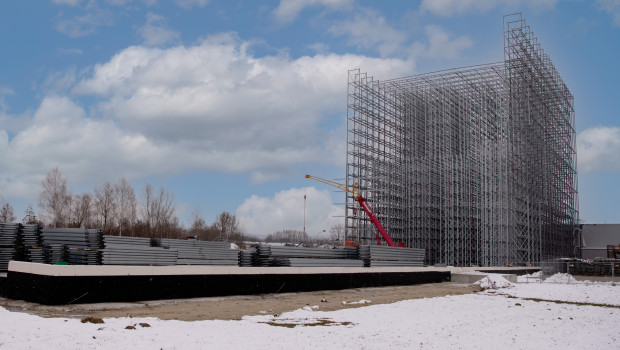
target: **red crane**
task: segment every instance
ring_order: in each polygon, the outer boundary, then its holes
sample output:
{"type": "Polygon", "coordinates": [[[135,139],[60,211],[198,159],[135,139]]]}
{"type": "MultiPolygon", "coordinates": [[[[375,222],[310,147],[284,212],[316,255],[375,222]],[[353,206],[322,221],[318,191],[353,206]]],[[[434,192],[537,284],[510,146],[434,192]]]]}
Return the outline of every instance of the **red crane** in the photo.
{"type": "MultiPolygon", "coordinates": [[[[374,225],[377,229],[386,242],[387,242],[388,246],[395,247],[396,245],[392,240],[373,212],[368,203],[362,196],[359,192],[357,188],[358,184],[356,182],[352,187],[352,189],[347,185],[328,180],[313,176],[309,175],[305,175],[305,178],[312,179],[335,187],[350,193],[353,195],[354,200],[356,200],[360,205],[366,213],[370,220],[374,225]]],[[[380,246],[381,245],[381,241],[378,234],[375,235],[380,246]]]]}

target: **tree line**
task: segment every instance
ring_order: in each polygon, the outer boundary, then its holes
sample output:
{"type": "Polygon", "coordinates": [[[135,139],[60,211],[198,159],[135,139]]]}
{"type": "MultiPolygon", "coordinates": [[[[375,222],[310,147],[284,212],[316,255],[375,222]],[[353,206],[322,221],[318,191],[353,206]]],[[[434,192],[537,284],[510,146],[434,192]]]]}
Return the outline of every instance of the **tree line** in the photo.
{"type": "MultiPolygon", "coordinates": [[[[67,180],[57,167],[48,172],[42,183],[38,203],[41,215],[37,217],[31,204],[27,209],[21,222],[30,224],[37,223],[44,227],[58,228],[62,227],[75,228],[98,228],[108,235],[161,238],[180,238],[188,236],[195,236],[202,240],[242,241],[244,236],[238,220],[235,215],[225,212],[218,215],[213,223],[209,225],[200,215],[198,209],[194,212],[192,225],[188,228],[181,224],[176,214],[177,208],[174,192],[163,187],[156,188],[147,182],[137,196],[133,185],[129,183],[125,177],[121,177],[115,182],[108,181],[88,192],[71,194],[67,180]]],[[[7,202],[0,200],[0,222],[13,222],[17,219],[12,206],[7,202]]]]}
{"type": "Polygon", "coordinates": [[[287,229],[287,230],[278,231],[274,233],[268,235],[265,239],[266,242],[272,242],[293,243],[302,243],[310,241],[310,237],[306,232],[298,230],[287,229]]]}
{"type": "MultiPolygon", "coordinates": [[[[180,238],[190,236],[203,240],[219,240],[240,243],[244,241],[262,241],[263,239],[245,234],[237,217],[225,211],[217,215],[213,223],[208,224],[201,215],[197,207],[192,214],[192,224],[188,227],[183,226],[176,214],[177,208],[174,192],[163,187],[156,188],[147,182],[137,195],[133,186],[124,176],[113,182],[107,181],[89,192],[73,193],[69,190],[68,182],[57,167],[48,172],[41,185],[38,206],[41,215],[36,215],[32,205],[28,206],[21,221],[26,224],[38,224],[44,227],[98,228],[108,235],[160,238],[180,238]]],[[[263,241],[270,242],[284,242],[297,243],[314,241],[304,231],[287,229],[270,234],[263,241]]],[[[0,198],[0,222],[13,222],[17,220],[12,206],[0,198]]],[[[325,243],[344,239],[344,225],[338,224],[330,229],[330,239],[324,239],[317,243],[325,243]]]]}

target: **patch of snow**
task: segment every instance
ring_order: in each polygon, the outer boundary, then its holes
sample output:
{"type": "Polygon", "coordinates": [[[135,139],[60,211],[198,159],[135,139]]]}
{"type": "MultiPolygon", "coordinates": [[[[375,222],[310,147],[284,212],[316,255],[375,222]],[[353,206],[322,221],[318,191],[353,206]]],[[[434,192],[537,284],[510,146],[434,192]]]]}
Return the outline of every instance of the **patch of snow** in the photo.
{"type": "Polygon", "coordinates": [[[620,286],[613,286],[610,282],[590,284],[585,283],[565,284],[536,283],[518,284],[515,288],[500,292],[503,294],[523,298],[528,298],[555,301],[582,303],[602,304],[607,305],[620,306],[620,286]]]}
{"type": "Polygon", "coordinates": [[[544,279],[541,271],[536,272],[536,273],[519,276],[517,278],[518,283],[541,283],[540,279],[543,277],[542,283],[571,284],[604,284],[609,282],[594,281],[586,280],[576,280],[572,275],[564,273],[557,273],[544,279]]]}
{"type": "Polygon", "coordinates": [[[425,349],[480,348],[481,339],[487,344],[501,344],[504,349],[575,349],[592,348],[609,349],[620,348],[617,328],[609,325],[620,324],[620,313],[617,308],[529,300],[521,298],[535,298],[564,301],[587,302],[620,306],[620,288],[607,284],[573,284],[529,283],[501,289],[494,295],[474,294],[407,300],[390,304],[372,305],[329,312],[325,311],[301,309],[279,315],[263,315],[247,316],[235,321],[212,320],[189,322],[151,318],[106,318],[103,324],[81,323],[79,319],[48,318],[0,309],[0,345],[2,349],[83,349],[87,348],[108,349],[150,348],[175,349],[216,348],[289,349],[294,346],[303,349],[329,348],[400,349],[421,348],[425,349]],[[147,322],[151,327],[138,326],[147,322]],[[132,325],[136,329],[125,329],[132,325]]]}
{"type": "Polygon", "coordinates": [[[520,283],[539,282],[540,278],[542,275],[542,271],[538,271],[536,272],[531,274],[527,274],[519,276],[517,276],[517,282],[520,283]]]}
{"type": "Polygon", "coordinates": [[[479,281],[473,283],[480,286],[482,290],[486,290],[491,289],[495,290],[499,288],[511,288],[515,285],[509,281],[501,275],[494,274],[490,274],[479,281]]]}
{"type": "Polygon", "coordinates": [[[343,305],[349,305],[360,304],[364,304],[371,303],[371,301],[370,300],[366,300],[362,299],[362,300],[352,302],[342,301],[343,305]]]}
{"type": "Polygon", "coordinates": [[[543,279],[543,282],[550,283],[580,283],[580,282],[573,278],[572,275],[564,273],[558,273],[543,279]]]}

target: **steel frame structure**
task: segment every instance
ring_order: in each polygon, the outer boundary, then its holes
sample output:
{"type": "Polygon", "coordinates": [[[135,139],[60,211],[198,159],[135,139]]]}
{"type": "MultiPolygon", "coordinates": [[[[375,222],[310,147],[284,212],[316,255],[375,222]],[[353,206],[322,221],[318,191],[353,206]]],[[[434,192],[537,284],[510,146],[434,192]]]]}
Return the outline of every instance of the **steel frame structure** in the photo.
{"type": "MultiPolygon", "coordinates": [[[[355,183],[395,242],[426,250],[426,264],[497,266],[530,264],[557,257],[573,256],[578,216],[575,121],[572,95],[520,14],[504,16],[504,62],[456,69],[382,81],[376,80],[358,69],[349,71],[348,86],[346,183],[351,186],[355,183]]],[[[348,239],[372,243],[375,229],[351,195],[347,194],[345,224],[348,239]]]]}

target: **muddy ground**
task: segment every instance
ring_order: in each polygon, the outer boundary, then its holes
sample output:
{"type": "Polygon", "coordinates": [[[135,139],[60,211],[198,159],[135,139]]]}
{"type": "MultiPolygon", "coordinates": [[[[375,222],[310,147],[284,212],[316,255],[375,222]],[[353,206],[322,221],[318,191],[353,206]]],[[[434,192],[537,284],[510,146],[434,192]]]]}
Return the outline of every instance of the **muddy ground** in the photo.
{"type": "Polygon", "coordinates": [[[0,306],[12,311],[26,312],[46,317],[80,318],[89,317],[101,318],[122,317],[154,317],[165,320],[181,320],[185,321],[208,320],[238,320],[246,315],[279,314],[309,306],[318,306],[318,310],[326,311],[380,304],[385,304],[408,299],[427,298],[443,296],[468,294],[479,290],[479,286],[451,283],[437,283],[408,286],[401,286],[349,289],[345,290],[255,295],[249,296],[235,296],[148,301],[125,303],[108,303],[49,306],[8,299],[0,298],[0,306]],[[350,304],[350,303],[365,300],[370,302],[350,304]]]}

